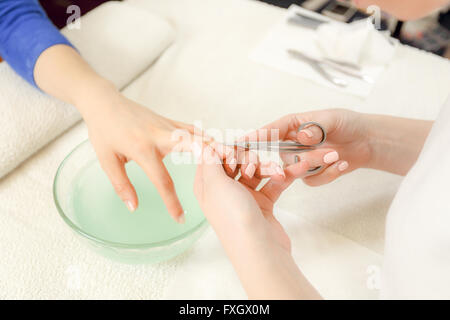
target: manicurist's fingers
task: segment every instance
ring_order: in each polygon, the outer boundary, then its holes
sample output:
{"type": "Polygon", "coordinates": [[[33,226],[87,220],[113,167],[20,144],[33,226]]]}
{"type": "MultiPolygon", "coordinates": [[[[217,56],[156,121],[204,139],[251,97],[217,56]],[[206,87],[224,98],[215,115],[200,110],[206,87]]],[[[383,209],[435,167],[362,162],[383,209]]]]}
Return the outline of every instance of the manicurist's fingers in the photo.
{"type": "Polygon", "coordinates": [[[103,155],[99,155],[99,159],[101,166],[105,172],[109,179],[116,193],[125,204],[131,212],[135,211],[138,205],[138,200],[136,192],[127,175],[125,168],[125,161],[122,161],[118,156],[113,153],[103,155]]]}
{"type": "MultiPolygon", "coordinates": [[[[324,137],[324,133],[323,133],[321,128],[314,124],[309,124],[305,123],[303,124],[307,124],[299,130],[290,132],[287,137],[292,140],[297,141],[305,145],[312,145],[319,144],[322,140],[324,137]]],[[[327,129],[326,130],[324,126],[325,133],[327,129]]],[[[326,127],[330,127],[329,125],[326,127]]]]}
{"type": "Polygon", "coordinates": [[[284,171],[282,167],[277,163],[273,161],[261,163],[260,164],[257,169],[255,175],[256,177],[261,179],[266,178],[271,178],[277,180],[283,180],[286,176],[284,171]]]}
{"type": "Polygon", "coordinates": [[[165,204],[170,215],[179,223],[184,223],[185,219],[183,209],[177,195],[173,181],[164,164],[161,157],[156,150],[153,151],[150,149],[143,152],[136,161],[139,164],[158,191],[162,199],[165,204]]]}
{"type": "Polygon", "coordinates": [[[327,134],[333,133],[340,123],[339,118],[333,110],[325,110],[323,111],[317,111],[293,114],[287,115],[273,122],[266,125],[261,128],[246,135],[240,138],[239,141],[266,141],[287,140],[296,141],[306,145],[311,145],[319,143],[323,138],[323,133],[320,127],[312,123],[318,123],[324,129],[327,134]]]}
{"type": "Polygon", "coordinates": [[[297,153],[284,153],[280,154],[281,157],[284,163],[288,165],[296,163],[300,160],[306,161],[310,164],[311,168],[315,168],[321,166],[327,166],[339,160],[339,153],[333,149],[329,148],[321,148],[313,150],[307,152],[297,153]]]}
{"type": "Polygon", "coordinates": [[[296,114],[290,114],[283,117],[268,124],[257,130],[246,135],[249,141],[272,141],[283,140],[287,139],[287,135],[293,130],[297,130],[300,125],[299,120],[296,114]]]}
{"type": "Polygon", "coordinates": [[[343,174],[348,170],[349,165],[347,161],[340,160],[326,168],[321,172],[315,175],[307,176],[302,180],[308,185],[311,186],[317,186],[329,183],[333,181],[343,174]]]}

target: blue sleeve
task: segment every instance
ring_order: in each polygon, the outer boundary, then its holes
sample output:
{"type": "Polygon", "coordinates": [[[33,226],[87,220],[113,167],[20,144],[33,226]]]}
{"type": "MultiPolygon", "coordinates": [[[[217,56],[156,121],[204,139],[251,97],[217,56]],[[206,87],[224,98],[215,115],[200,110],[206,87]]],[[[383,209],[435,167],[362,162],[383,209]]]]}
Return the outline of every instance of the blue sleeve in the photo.
{"type": "Polygon", "coordinates": [[[0,55],[17,73],[37,88],[34,77],[34,68],[37,60],[42,52],[53,45],[62,44],[68,45],[73,47],[70,43],[59,31],[48,18],[37,0],[0,0],[0,55]]]}

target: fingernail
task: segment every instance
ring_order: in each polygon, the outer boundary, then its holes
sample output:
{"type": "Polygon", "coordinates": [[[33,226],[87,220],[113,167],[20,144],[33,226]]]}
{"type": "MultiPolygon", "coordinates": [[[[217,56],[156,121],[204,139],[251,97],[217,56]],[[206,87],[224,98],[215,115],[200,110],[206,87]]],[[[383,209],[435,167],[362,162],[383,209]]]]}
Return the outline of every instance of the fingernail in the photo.
{"type": "Polygon", "coordinates": [[[230,161],[229,165],[228,163],[230,170],[231,168],[232,172],[234,172],[237,166],[237,160],[234,158],[233,157],[230,161]]]}
{"type": "Polygon", "coordinates": [[[296,163],[300,162],[300,157],[297,155],[295,155],[294,159],[294,163],[296,163]]]}
{"type": "Polygon", "coordinates": [[[125,203],[127,207],[130,212],[134,212],[136,209],[134,205],[131,201],[127,200],[126,202],[125,200],[125,203]]]}
{"type": "Polygon", "coordinates": [[[344,161],[338,165],[338,170],[342,172],[343,171],[347,169],[348,167],[349,166],[347,161],[344,161]]]}
{"type": "Polygon", "coordinates": [[[247,167],[245,171],[245,175],[250,178],[252,178],[255,172],[256,168],[256,167],[253,163],[249,163],[249,165],[247,167]]]}
{"type": "Polygon", "coordinates": [[[339,157],[338,153],[335,151],[331,152],[330,152],[324,155],[323,159],[324,163],[329,164],[334,162],[338,160],[339,158],[339,157]]]}
{"type": "Polygon", "coordinates": [[[313,134],[311,130],[307,129],[303,129],[299,132],[302,132],[306,134],[309,138],[313,137],[313,134]]]}
{"type": "Polygon", "coordinates": [[[276,170],[277,174],[282,175],[280,176],[285,176],[285,174],[283,170],[280,166],[277,166],[275,170],[276,170]]]}
{"type": "Polygon", "coordinates": [[[185,214],[184,212],[177,218],[177,222],[180,224],[184,224],[185,222],[185,214]]]}

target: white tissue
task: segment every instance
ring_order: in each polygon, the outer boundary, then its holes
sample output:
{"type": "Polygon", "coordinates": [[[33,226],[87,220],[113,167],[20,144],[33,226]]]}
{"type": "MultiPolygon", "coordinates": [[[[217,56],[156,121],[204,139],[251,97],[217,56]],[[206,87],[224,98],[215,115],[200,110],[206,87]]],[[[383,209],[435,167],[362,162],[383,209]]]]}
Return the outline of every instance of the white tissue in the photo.
{"type": "Polygon", "coordinates": [[[270,30],[266,37],[255,49],[250,55],[250,59],[268,66],[312,81],[320,85],[349,94],[365,97],[369,95],[375,83],[395,54],[396,48],[395,42],[378,31],[366,20],[360,21],[350,24],[335,22],[328,18],[295,5],[292,5],[288,10],[285,17],[270,30]],[[338,87],[326,79],[306,62],[291,56],[286,52],[291,49],[297,50],[315,59],[321,60],[325,57],[360,65],[362,73],[373,81],[369,83],[328,68],[327,72],[347,82],[348,87],[338,87]],[[287,21],[298,12],[302,14],[325,22],[316,29],[312,29],[292,24],[287,21]]]}
{"type": "Polygon", "coordinates": [[[346,24],[334,22],[324,23],[318,27],[317,32],[316,42],[324,57],[326,57],[363,66],[373,65],[372,66],[387,64],[394,55],[395,47],[385,35],[375,29],[373,25],[366,20],[361,20],[350,24],[346,24]]]}

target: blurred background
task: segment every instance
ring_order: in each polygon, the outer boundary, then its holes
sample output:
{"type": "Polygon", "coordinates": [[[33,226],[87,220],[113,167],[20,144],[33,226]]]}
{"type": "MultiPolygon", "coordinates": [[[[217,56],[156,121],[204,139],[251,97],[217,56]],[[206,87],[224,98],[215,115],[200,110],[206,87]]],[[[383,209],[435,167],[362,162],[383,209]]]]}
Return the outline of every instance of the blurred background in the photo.
{"type": "MultiPolygon", "coordinates": [[[[382,13],[381,22],[381,29],[389,30],[393,36],[401,41],[402,43],[416,47],[450,59],[450,11],[447,7],[446,11],[437,13],[419,20],[404,22],[396,19],[388,14],[382,13]]],[[[293,3],[303,7],[326,15],[331,10],[339,16],[340,15],[349,22],[368,17],[365,11],[358,10],[353,14],[352,6],[350,1],[322,0],[259,0],[261,1],[285,8],[289,7],[293,3]],[[351,16],[345,15],[350,12],[351,16]]]]}
{"type": "MultiPolygon", "coordinates": [[[[419,20],[406,22],[399,21],[383,12],[381,19],[381,29],[390,31],[393,36],[405,44],[419,48],[450,59],[450,13],[448,9],[446,12],[440,12],[419,20]]],[[[254,0],[264,2],[281,7],[286,8],[292,4],[296,4],[308,9],[321,13],[346,22],[350,22],[368,17],[367,13],[361,10],[357,10],[351,5],[350,1],[324,0],[254,0]]],[[[67,7],[74,4],[79,6],[83,15],[107,0],[40,0],[40,2],[55,25],[61,28],[65,26],[67,17],[67,7]]],[[[108,0],[111,1],[121,1],[119,0],[108,0]]]]}

